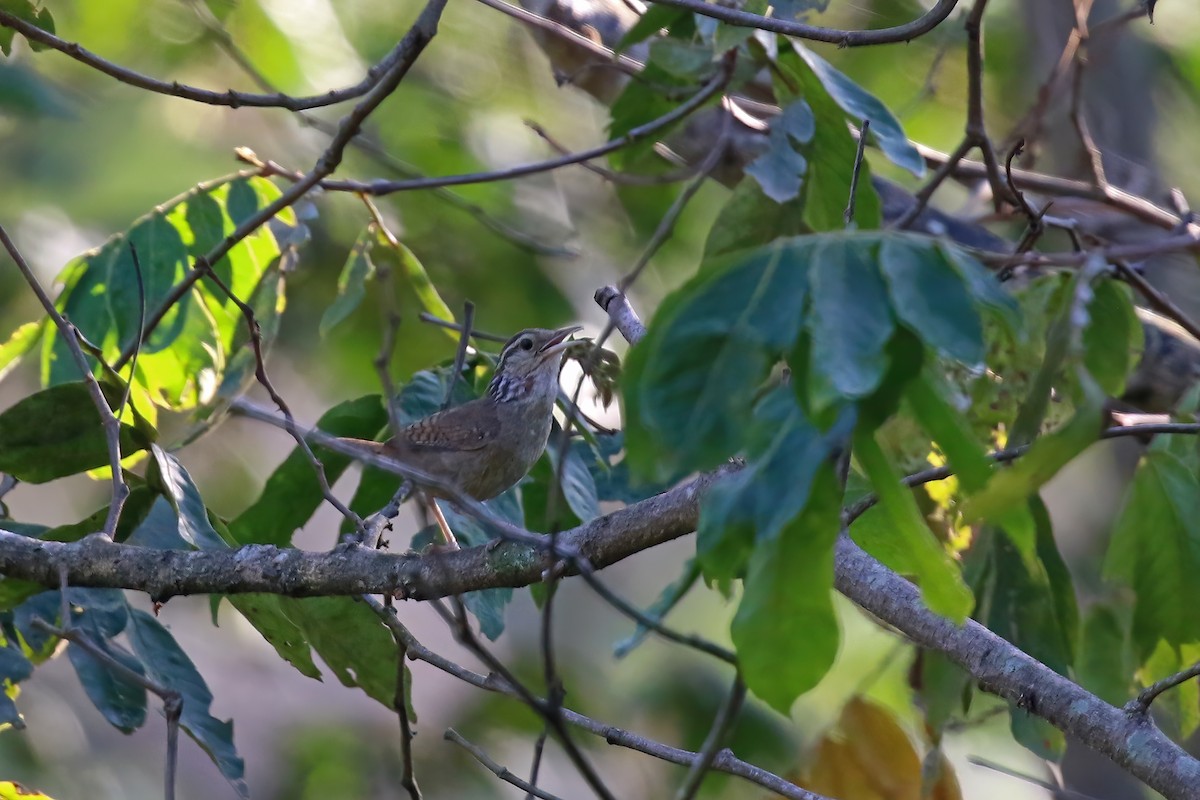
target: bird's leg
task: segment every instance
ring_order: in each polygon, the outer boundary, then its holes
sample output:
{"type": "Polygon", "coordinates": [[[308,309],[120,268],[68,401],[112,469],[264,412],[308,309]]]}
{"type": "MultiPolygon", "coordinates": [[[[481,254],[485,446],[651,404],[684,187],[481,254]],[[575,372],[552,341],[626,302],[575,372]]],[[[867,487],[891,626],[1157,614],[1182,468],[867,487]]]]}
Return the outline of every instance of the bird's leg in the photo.
{"type": "Polygon", "coordinates": [[[450,528],[442,512],[435,499],[423,494],[422,496],[436,521],[446,545],[453,549],[460,549],[456,538],[450,528]]]}

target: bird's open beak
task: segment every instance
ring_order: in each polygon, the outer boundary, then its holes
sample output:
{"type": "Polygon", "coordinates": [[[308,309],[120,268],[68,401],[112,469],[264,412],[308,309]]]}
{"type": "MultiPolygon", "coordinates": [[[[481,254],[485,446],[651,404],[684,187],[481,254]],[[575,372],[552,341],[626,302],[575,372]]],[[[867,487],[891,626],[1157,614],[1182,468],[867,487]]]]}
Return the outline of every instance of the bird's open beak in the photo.
{"type": "Polygon", "coordinates": [[[583,329],[582,326],[575,325],[562,328],[555,331],[553,335],[539,351],[541,355],[547,356],[559,353],[563,351],[574,343],[574,341],[566,341],[568,336],[583,329]]]}

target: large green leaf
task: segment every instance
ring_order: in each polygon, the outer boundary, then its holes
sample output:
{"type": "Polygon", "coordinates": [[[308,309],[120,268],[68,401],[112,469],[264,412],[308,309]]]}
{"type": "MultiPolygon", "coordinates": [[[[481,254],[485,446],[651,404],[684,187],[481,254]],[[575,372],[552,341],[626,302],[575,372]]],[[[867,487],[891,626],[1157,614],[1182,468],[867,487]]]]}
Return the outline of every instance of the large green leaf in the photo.
{"type": "Polygon", "coordinates": [[[853,415],[848,412],[830,434],[823,433],[807,420],[789,389],[783,386],[772,391],[756,407],[747,449],[750,457],[746,468],[718,483],[703,497],[697,537],[697,560],[709,581],[727,581],[742,576],[748,560],[760,543],[777,537],[810,502],[812,486],[817,475],[853,422],[853,415]]]}
{"type": "Polygon", "coordinates": [[[777,536],[757,543],[744,580],[744,593],[732,624],[731,633],[746,684],[757,696],[785,715],[796,698],[817,684],[832,665],[838,649],[839,630],[832,603],[833,547],[838,531],[841,508],[841,494],[832,465],[826,461],[817,472],[806,509],[777,536]]]}
{"type": "Polygon", "coordinates": [[[314,651],[345,687],[361,687],[366,694],[391,709],[395,697],[398,651],[393,637],[370,608],[350,597],[291,598],[266,595],[234,595],[228,599],[282,656],[306,676],[320,680],[322,674],[311,657],[314,651]]]}
{"type": "MultiPolygon", "coordinates": [[[[110,364],[137,337],[143,292],[147,316],[155,311],[190,270],[192,262],[233,232],[237,223],[278,197],[279,191],[265,178],[239,175],[200,186],[162,205],[101,245],[69,263],[60,277],[65,287],[56,305],[100,351],[110,364]],[[130,247],[135,247],[141,270],[141,288],[130,247]]],[[[199,281],[167,315],[141,348],[137,378],[158,404],[186,410],[210,401],[222,381],[225,365],[234,353],[235,333],[245,322],[235,303],[210,282],[199,281]]],[[[238,298],[248,301],[269,266],[281,255],[280,244],[269,226],[263,226],[240,242],[212,268],[238,298]]],[[[74,377],[74,365],[59,335],[44,336],[41,373],[46,384],[57,384],[74,377]]],[[[276,220],[282,225],[295,223],[292,211],[284,211],[276,220]]]]}
{"type": "Polygon", "coordinates": [[[745,172],[757,182],[766,196],[778,203],[784,203],[799,196],[802,181],[807,170],[807,160],[797,149],[797,145],[807,144],[815,133],[815,118],[807,102],[800,99],[792,102],[783,109],[780,115],[771,121],[767,149],[745,168],[745,172]]]}
{"type": "Polygon", "coordinates": [[[704,261],[708,263],[719,257],[737,251],[768,244],[782,238],[810,232],[803,218],[803,197],[780,203],[766,196],[758,181],[743,179],[737,185],[712,225],[705,244],[704,261]]]}
{"type": "Polygon", "coordinates": [[[865,239],[827,240],[814,252],[812,274],[812,310],[807,321],[812,340],[811,368],[826,378],[838,395],[849,398],[862,398],[878,388],[888,364],[883,350],[893,334],[894,324],[886,287],[875,260],[874,241],[865,239]]]}
{"type": "Polygon", "coordinates": [[[1074,671],[1076,679],[1081,686],[1112,705],[1120,706],[1130,699],[1134,669],[1130,651],[1127,627],[1112,607],[1098,603],[1088,609],[1082,625],[1079,645],[1074,671]]]}
{"type": "Polygon", "coordinates": [[[1200,486],[1195,475],[1176,456],[1159,449],[1154,449],[1142,459],[1115,525],[1105,562],[1105,575],[1132,588],[1136,594],[1131,634],[1138,660],[1147,658],[1161,638],[1173,647],[1200,640],[1200,619],[1194,611],[1200,604],[1200,583],[1196,579],[1200,565],[1200,486]]]}
{"type": "MultiPolygon", "coordinates": [[[[33,0],[0,0],[0,9],[9,12],[24,21],[51,34],[55,33],[55,24],[51,11],[33,0]]],[[[16,33],[12,28],[0,27],[0,52],[6,57],[11,55],[12,43],[16,33]]],[[[30,47],[34,52],[45,50],[48,46],[32,40],[27,40],[30,47]]]]}
{"type": "Polygon", "coordinates": [[[181,727],[205,750],[240,797],[249,798],[249,790],[244,778],[244,761],[237,753],[233,740],[233,722],[218,720],[209,713],[213,697],[204,680],[189,657],[166,628],[144,611],[132,609],[130,618],[129,637],[132,645],[150,677],[160,684],[180,693],[182,700],[181,727]]]}
{"type": "Polygon", "coordinates": [[[1141,351],[1143,328],[1134,309],[1127,286],[1114,280],[1100,280],[1094,287],[1095,294],[1089,306],[1090,321],[1083,331],[1084,365],[1106,394],[1117,398],[1124,392],[1126,377],[1134,365],[1134,354],[1141,351]]]}
{"type": "Polygon", "coordinates": [[[983,327],[980,317],[973,306],[971,295],[956,269],[944,259],[940,250],[920,245],[913,240],[891,239],[883,242],[879,252],[880,267],[887,281],[893,309],[900,322],[908,327],[930,346],[943,355],[970,366],[980,365],[984,355],[983,327]]]}
{"type": "MultiPolygon", "coordinates": [[[[23,398],[0,415],[0,471],[30,483],[41,483],[109,464],[106,438],[94,401],[83,380],[47,388],[23,398]]],[[[122,423],[119,431],[122,457],[150,447],[152,439],[144,424],[131,425],[122,423]]],[[[103,381],[101,385],[110,407],[116,407],[123,396],[120,388],[103,381]]]]}
{"type": "Polygon", "coordinates": [[[878,143],[881,150],[892,162],[919,177],[925,172],[924,160],[914,145],[908,141],[898,120],[887,107],[879,100],[797,40],[789,40],[795,51],[820,80],[825,89],[853,124],[859,125],[864,118],[870,121],[870,136],[878,143]]]}
{"type": "Polygon", "coordinates": [[[626,429],[628,456],[635,471],[660,478],[692,469],[712,467],[741,447],[747,414],[757,385],[766,375],[770,362],[789,349],[800,330],[807,291],[810,244],[803,238],[758,249],[723,266],[703,272],[662,304],[645,340],[632,350],[627,362],[626,429]]]}

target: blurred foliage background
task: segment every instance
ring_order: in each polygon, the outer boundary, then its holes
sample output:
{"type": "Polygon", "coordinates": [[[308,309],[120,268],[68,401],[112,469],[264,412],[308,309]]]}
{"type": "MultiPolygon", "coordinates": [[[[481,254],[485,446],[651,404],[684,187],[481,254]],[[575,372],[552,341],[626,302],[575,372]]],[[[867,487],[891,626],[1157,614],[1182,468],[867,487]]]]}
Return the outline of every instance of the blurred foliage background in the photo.
{"type": "MultiPolygon", "coordinates": [[[[20,41],[0,68],[0,217],[48,286],[67,261],[194,184],[237,170],[234,147],[245,147],[290,169],[308,170],[328,137],[285,110],[219,108],[139,91],[52,52],[34,53],[20,41]]],[[[393,195],[378,201],[384,217],[421,260],[452,310],[474,301],[478,327],[497,333],[582,320],[593,334],[604,322],[591,294],[629,268],[677,188],[615,191],[602,178],[576,167],[513,181],[454,188],[455,203],[428,191],[393,195]],[[538,244],[534,249],[494,230],[499,224],[538,244]]],[[[407,31],[421,4],[375,0],[46,0],[61,36],[141,73],[214,89],[255,87],[247,65],[280,91],[302,95],[353,83],[407,31]]],[[[401,87],[370,120],[369,134],[393,157],[430,176],[493,169],[552,155],[523,121],[535,120],[570,148],[603,142],[608,114],[580,92],[556,85],[545,58],[519,24],[482,5],[456,0],[448,6],[438,36],[401,87]]],[[[216,717],[231,717],[256,798],[399,797],[396,719],[360,693],[307,680],[282,663],[254,631],[226,612],[214,631],[203,598],[179,598],[161,612],[214,690],[216,717]]],[[[1141,191],[1169,184],[1194,195],[1200,184],[1193,144],[1200,76],[1200,8],[1170,0],[1159,3],[1153,27],[1141,20],[1111,33],[1112,45],[1091,50],[1088,102],[1113,181],[1141,191]]],[[[614,663],[611,644],[629,633],[627,624],[579,586],[566,585],[560,610],[562,667],[575,708],[685,748],[698,746],[729,677],[689,654],[653,641],[614,663]]],[[[301,210],[312,236],[289,280],[288,309],[268,366],[299,419],[311,422],[332,404],[379,389],[372,363],[383,331],[377,304],[368,299],[352,318],[322,339],[317,324],[335,293],[339,271],[370,216],[352,195],[313,196],[301,210]]],[[[121,738],[89,707],[64,664],[51,664],[23,687],[28,731],[0,734],[0,778],[18,779],[61,799],[159,797],[163,733],[162,720],[121,738]]],[[[430,797],[517,797],[439,735],[452,724],[516,772],[525,772],[537,726],[526,710],[416,665],[418,775],[430,797]]],[[[910,719],[906,657],[898,659],[893,640],[843,604],[846,637],[838,668],[793,710],[794,725],[757,704],[746,714],[732,747],[741,757],[787,774],[859,690],[910,719]]],[[[917,141],[947,150],[960,140],[966,91],[961,20],[957,14],[932,34],[909,44],[844,51],[818,44],[815,49],[889,105],[917,141]]],[[[1060,48],[1071,4],[1044,0],[996,0],[988,6],[986,92],[989,129],[999,135],[1024,113],[1060,48]]],[[[246,507],[291,444],[281,433],[233,419],[181,454],[213,510],[229,516],[246,507]]],[[[631,294],[645,315],[694,269],[710,223],[728,192],[714,184],[703,189],[631,294]]],[[[965,764],[972,752],[1034,772],[1041,768],[1009,738],[1002,717],[995,724],[955,735],[949,749],[969,798],[1046,796],[1041,789],[965,764]]],[[[1114,446],[1105,445],[1059,480],[1054,509],[1068,558],[1089,559],[1107,524],[1105,508],[1071,509],[1071,487],[1121,481],[1114,446]]],[[[106,486],[79,478],[43,487],[23,486],[6,498],[15,515],[54,524],[77,520],[103,504],[106,486]]],[[[679,779],[674,767],[590,742],[622,798],[661,797],[679,779]]],[[[406,286],[394,370],[399,379],[452,355],[453,340],[417,320],[418,304],[406,286]]],[[[611,581],[637,602],[650,603],[693,548],[684,540],[612,569],[611,581]]],[[[924,10],[913,0],[833,0],[815,22],[846,28],[881,27],[907,21],[924,10]]],[[[730,610],[715,593],[694,592],[673,618],[677,627],[727,642],[730,610]]],[[[536,675],[536,615],[527,594],[510,608],[501,654],[536,675]]],[[[182,749],[181,797],[221,797],[228,791],[208,759],[187,741],[182,749]]],[[[34,299],[14,270],[0,273],[0,337],[38,315],[34,299]]],[[[443,627],[427,610],[409,604],[400,610],[417,635],[436,649],[454,649],[443,627]]],[[[1080,156],[1051,136],[1037,167],[1061,174],[1080,175],[1080,156]]],[[[35,388],[33,359],[0,384],[0,408],[35,388]]],[[[396,177],[389,166],[352,149],[340,176],[396,177]]],[[[329,547],[338,521],[322,511],[296,541],[300,546],[329,547]]],[[[571,771],[552,755],[545,786],[570,793],[579,788],[571,771]]],[[[937,198],[950,210],[982,211],[962,190],[946,189],[937,198]]],[[[1135,790],[1097,772],[1096,797],[1130,797],[1135,790]]],[[[712,778],[708,796],[750,797],[751,789],[712,778]]],[[[1131,4],[1096,2],[1096,20],[1131,4]]],[[[882,158],[871,158],[875,171],[903,180],[882,158]]],[[[326,107],[312,116],[329,124],[343,109],[326,107]]],[[[417,524],[404,519],[395,537],[402,540],[417,524]]],[[[1199,294],[1182,279],[1177,292],[1199,294]]],[[[1155,279],[1176,281],[1164,266],[1155,279]]]]}

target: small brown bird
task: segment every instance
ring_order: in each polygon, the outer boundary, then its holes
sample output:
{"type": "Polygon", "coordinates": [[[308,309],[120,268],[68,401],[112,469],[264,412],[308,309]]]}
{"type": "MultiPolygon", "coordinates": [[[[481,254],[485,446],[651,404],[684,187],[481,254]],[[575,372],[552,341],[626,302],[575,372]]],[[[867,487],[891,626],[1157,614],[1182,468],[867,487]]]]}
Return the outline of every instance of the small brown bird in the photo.
{"type": "MultiPolygon", "coordinates": [[[[574,342],[566,339],[582,327],[573,325],[555,330],[531,328],[514,335],[502,348],[496,369],[485,396],[416,421],[383,443],[355,439],[349,440],[364,448],[403,463],[480,501],[494,498],[519,482],[529,471],[545,449],[551,429],[559,382],[558,378],[565,352],[574,342]]],[[[448,544],[457,544],[433,498],[455,499],[435,486],[417,487],[423,492],[448,544]]]]}

